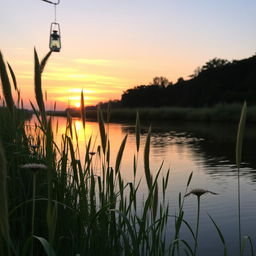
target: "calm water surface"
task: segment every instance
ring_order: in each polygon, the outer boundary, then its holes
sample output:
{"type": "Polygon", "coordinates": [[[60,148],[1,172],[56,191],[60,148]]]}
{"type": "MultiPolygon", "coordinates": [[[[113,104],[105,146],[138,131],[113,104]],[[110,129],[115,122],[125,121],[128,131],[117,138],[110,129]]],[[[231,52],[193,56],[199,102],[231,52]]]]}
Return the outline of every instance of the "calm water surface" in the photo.
{"type": "MultiPolygon", "coordinates": [[[[170,204],[170,210],[173,215],[177,210],[178,193],[183,192],[189,175],[193,170],[193,178],[189,189],[202,188],[216,192],[219,195],[204,195],[201,199],[201,212],[199,236],[199,255],[223,255],[223,250],[221,242],[213,225],[207,214],[211,215],[221,229],[228,245],[228,255],[238,255],[238,235],[237,192],[237,171],[235,165],[235,141],[237,128],[236,124],[177,123],[171,123],[152,123],[152,130],[150,160],[152,174],[156,173],[164,160],[163,175],[170,167],[170,183],[168,187],[168,197],[170,204]]],[[[256,218],[256,159],[255,155],[256,143],[256,133],[254,127],[247,126],[243,154],[243,162],[241,170],[241,194],[242,234],[251,236],[255,242],[256,218]]],[[[128,182],[133,180],[133,157],[136,151],[135,140],[135,128],[133,124],[121,123],[112,123],[105,128],[109,131],[111,146],[111,160],[114,166],[116,156],[123,138],[128,133],[128,137],[121,168],[124,179],[128,182]]],[[[85,137],[80,119],[74,119],[74,124],[78,132],[80,155],[82,160],[84,154],[85,142],[92,135],[95,152],[100,142],[97,122],[86,122],[85,137]]],[[[185,199],[185,218],[195,230],[197,199],[193,195],[185,199]]],[[[148,128],[145,124],[142,128],[142,134],[140,156],[140,161],[138,169],[138,179],[144,177],[143,162],[143,150],[148,128]]],[[[65,133],[66,123],[66,118],[54,118],[54,128],[58,127],[56,134],[57,144],[61,143],[61,134],[65,133]]],[[[188,240],[192,238],[184,228],[182,233],[184,238],[188,240]]],[[[142,182],[142,188],[146,189],[145,182],[142,182]]],[[[98,164],[96,158],[94,164],[96,169],[98,164]]],[[[170,231],[174,227],[170,223],[170,231]]]]}

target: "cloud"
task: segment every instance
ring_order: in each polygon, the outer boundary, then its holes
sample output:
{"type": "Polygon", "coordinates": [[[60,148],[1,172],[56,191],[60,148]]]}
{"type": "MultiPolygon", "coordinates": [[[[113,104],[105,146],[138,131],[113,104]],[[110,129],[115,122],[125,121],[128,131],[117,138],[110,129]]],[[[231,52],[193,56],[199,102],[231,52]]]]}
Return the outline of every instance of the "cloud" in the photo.
{"type": "Polygon", "coordinates": [[[32,66],[34,64],[30,61],[26,60],[15,60],[14,64],[15,63],[17,65],[23,65],[21,66],[26,65],[32,66]]]}
{"type": "Polygon", "coordinates": [[[71,73],[78,72],[80,71],[74,68],[64,67],[58,67],[52,66],[47,69],[47,73],[51,72],[54,73],[71,73]]]}
{"type": "Polygon", "coordinates": [[[60,73],[50,73],[50,72],[43,75],[43,79],[47,80],[62,81],[78,82],[97,83],[106,84],[104,83],[113,84],[117,84],[121,82],[119,78],[111,76],[107,76],[94,74],[83,74],[76,72],[68,74],[66,72],[60,73]]]}
{"type": "Polygon", "coordinates": [[[20,51],[25,51],[26,49],[27,48],[17,47],[5,47],[1,49],[4,50],[10,50],[15,51],[13,50],[20,51]]]}
{"type": "Polygon", "coordinates": [[[78,59],[74,59],[73,61],[78,63],[92,65],[109,65],[113,62],[111,60],[103,59],[92,59],[80,58],[76,58],[78,59]]]}

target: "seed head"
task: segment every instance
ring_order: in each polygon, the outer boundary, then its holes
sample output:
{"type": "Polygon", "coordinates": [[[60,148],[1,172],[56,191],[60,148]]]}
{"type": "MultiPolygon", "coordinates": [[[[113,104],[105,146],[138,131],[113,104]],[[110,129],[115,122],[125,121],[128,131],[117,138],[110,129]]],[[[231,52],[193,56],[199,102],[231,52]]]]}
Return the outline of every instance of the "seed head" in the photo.
{"type": "Polygon", "coordinates": [[[30,170],[35,173],[42,170],[46,170],[47,168],[47,166],[43,164],[33,163],[27,163],[29,164],[25,164],[19,167],[23,168],[21,169],[25,169],[30,170]]]}
{"type": "Polygon", "coordinates": [[[190,193],[185,194],[185,198],[186,197],[192,194],[198,197],[202,196],[204,194],[209,193],[215,195],[217,195],[217,193],[207,190],[201,189],[197,188],[199,189],[194,189],[189,192],[190,193]]]}

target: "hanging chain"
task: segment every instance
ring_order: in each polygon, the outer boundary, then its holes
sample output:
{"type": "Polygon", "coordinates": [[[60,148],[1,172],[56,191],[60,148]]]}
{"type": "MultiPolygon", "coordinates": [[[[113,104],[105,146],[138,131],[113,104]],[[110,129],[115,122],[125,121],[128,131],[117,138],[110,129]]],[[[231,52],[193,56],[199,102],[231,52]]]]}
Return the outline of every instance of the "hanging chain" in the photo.
{"type": "Polygon", "coordinates": [[[54,8],[54,21],[56,24],[56,18],[57,6],[56,8],[57,5],[55,3],[54,8]]]}
{"type": "Polygon", "coordinates": [[[61,4],[60,3],[60,0],[57,1],[59,2],[55,3],[54,2],[47,0],[41,0],[43,1],[54,5],[54,21],[56,24],[56,14],[57,10],[55,9],[57,9],[57,5],[61,4]]]}

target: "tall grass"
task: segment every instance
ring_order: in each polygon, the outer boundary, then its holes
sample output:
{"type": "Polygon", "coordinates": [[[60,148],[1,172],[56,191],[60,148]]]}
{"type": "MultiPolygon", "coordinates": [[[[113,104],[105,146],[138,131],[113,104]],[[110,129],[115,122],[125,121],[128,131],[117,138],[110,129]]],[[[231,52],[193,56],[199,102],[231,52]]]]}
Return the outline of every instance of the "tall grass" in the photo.
{"type": "MultiPolygon", "coordinates": [[[[179,206],[178,214],[171,214],[166,196],[170,173],[169,169],[163,176],[161,165],[155,174],[151,171],[150,160],[151,128],[149,128],[144,149],[142,148],[140,134],[140,117],[137,113],[135,129],[136,143],[133,171],[134,177],[133,182],[126,182],[122,177],[122,162],[127,140],[127,134],[122,140],[116,157],[115,166],[111,166],[110,160],[111,154],[111,142],[102,111],[98,108],[98,119],[101,142],[96,151],[92,137],[86,138],[85,155],[80,159],[78,153],[77,132],[70,115],[67,115],[66,131],[62,136],[61,145],[57,145],[53,134],[51,118],[47,117],[43,100],[41,76],[51,51],[40,62],[35,50],[35,92],[37,104],[37,108],[31,103],[38,122],[30,126],[24,126],[24,118],[17,114],[18,108],[12,99],[10,79],[2,55],[0,55],[0,71],[5,102],[8,108],[4,108],[5,116],[0,111],[0,137],[4,145],[0,149],[0,202],[1,206],[0,219],[0,249],[1,255],[30,255],[102,255],[124,256],[159,255],[196,255],[198,244],[198,227],[195,235],[193,229],[184,219],[184,199],[192,178],[192,172],[186,184],[184,194],[180,193],[178,198],[179,206]],[[147,186],[142,204],[138,204],[138,197],[141,180],[137,180],[138,156],[142,150],[144,155],[144,176],[147,186]],[[46,168],[36,174],[22,167],[27,164],[41,164],[46,168]],[[189,242],[182,239],[180,231],[183,224],[192,235],[195,241],[189,242]],[[174,229],[169,232],[167,223],[174,220],[174,229]],[[97,172],[94,170],[97,162],[97,172]]],[[[82,90],[81,99],[83,129],[86,125],[86,121],[84,109],[84,96],[82,90]]],[[[18,88],[13,70],[9,68],[14,87],[18,88]]],[[[212,220],[222,240],[221,233],[216,223],[212,220]]],[[[109,123],[110,109],[107,119],[109,123]]]]}
{"type": "MultiPolygon", "coordinates": [[[[2,230],[6,229],[10,224],[12,247],[5,243],[6,247],[11,250],[11,255],[27,254],[30,250],[32,255],[44,250],[49,256],[53,253],[61,255],[164,255],[168,245],[164,242],[166,239],[164,230],[168,214],[168,210],[158,198],[160,168],[155,178],[151,176],[149,166],[150,132],[144,152],[145,158],[145,173],[148,181],[149,189],[142,209],[137,207],[137,195],[140,183],[134,178],[134,183],[126,183],[122,177],[121,163],[127,140],[127,135],[120,144],[114,167],[110,166],[110,152],[111,146],[101,110],[98,110],[101,143],[94,157],[90,154],[93,150],[90,137],[86,145],[85,162],[81,162],[76,153],[77,148],[73,142],[73,135],[77,133],[72,124],[72,117],[68,115],[66,133],[62,135],[62,146],[57,146],[52,132],[51,119],[46,117],[42,88],[41,76],[45,65],[51,53],[40,61],[35,50],[35,92],[38,109],[31,103],[32,107],[37,118],[37,124],[34,124],[34,128],[24,126],[24,119],[21,125],[22,133],[11,133],[4,149],[8,157],[9,171],[8,194],[2,194],[5,199],[9,198],[9,219],[3,211],[2,216],[7,226],[2,226],[2,230]],[[46,166],[47,170],[36,174],[21,166],[40,163],[46,166]],[[92,161],[96,158],[100,163],[100,175],[95,173],[92,161]],[[7,144],[20,149],[13,155],[7,144]]],[[[3,59],[2,60],[1,76],[5,79],[1,82],[6,91],[5,98],[8,109],[7,116],[11,118],[5,126],[16,124],[11,121],[17,117],[12,113],[17,106],[12,106],[10,84],[3,59]]],[[[137,148],[137,155],[139,154],[140,144],[140,128],[138,115],[136,128],[137,148]]],[[[84,129],[86,123],[84,111],[81,113],[84,129]]],[[[83,98],[83,92],[81,92],[81,106],[84,106],[83,98]]],[[[6,141],[5,135],[1,133],[1,140],[6,141]]],[[[163,178],[166,187],[169,178],[163,178]]],[[[5,239],[9,240],[7,232],[5,232],[5,239]]],[[[1,188],[5,190],[4,183],[1,188]]],[[[10,70],[12,77],[14,72],[10,70]]],[[[134,167],[135,175],[137,167],[134,167]]]]}

